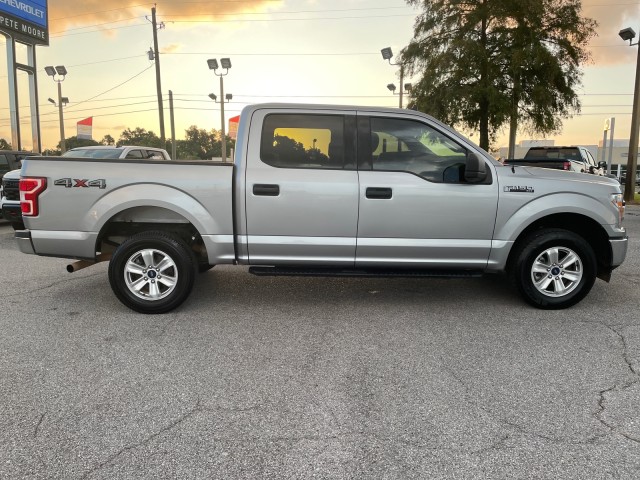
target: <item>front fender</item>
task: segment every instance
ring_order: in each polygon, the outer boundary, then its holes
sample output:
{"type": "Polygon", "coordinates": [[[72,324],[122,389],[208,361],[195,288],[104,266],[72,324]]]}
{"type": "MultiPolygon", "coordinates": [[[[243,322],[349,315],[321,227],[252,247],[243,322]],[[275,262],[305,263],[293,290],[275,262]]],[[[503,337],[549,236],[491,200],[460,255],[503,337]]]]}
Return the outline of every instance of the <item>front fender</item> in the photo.
{"type": "Polygon", "coordinates": [[[600,199],[576,192],[559,192],[557,193],[550,193],[520,204],[509,202],[505,195],[501,198],[499,205],[494,240],[503,241],[515,241],[520,234],[529,226],[541,218],[556,214],[575,214],[588,217],[608,230],[618,222],[617,212],[612,205],[606,204],[600,199]]]}

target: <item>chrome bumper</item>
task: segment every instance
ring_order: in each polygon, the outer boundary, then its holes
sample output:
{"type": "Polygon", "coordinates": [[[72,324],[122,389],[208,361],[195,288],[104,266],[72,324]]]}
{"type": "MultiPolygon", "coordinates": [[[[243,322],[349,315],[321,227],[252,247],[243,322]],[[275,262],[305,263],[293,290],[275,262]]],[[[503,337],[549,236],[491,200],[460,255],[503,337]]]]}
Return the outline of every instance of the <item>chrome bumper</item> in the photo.
{"type": "Polygon", "coordinates": [[[22,253],[29,254],[36,254],[32,243],[31,236],[31,232],[28,230],[16,230],[14,238],[16,239],[19,249],[22,253]]]}

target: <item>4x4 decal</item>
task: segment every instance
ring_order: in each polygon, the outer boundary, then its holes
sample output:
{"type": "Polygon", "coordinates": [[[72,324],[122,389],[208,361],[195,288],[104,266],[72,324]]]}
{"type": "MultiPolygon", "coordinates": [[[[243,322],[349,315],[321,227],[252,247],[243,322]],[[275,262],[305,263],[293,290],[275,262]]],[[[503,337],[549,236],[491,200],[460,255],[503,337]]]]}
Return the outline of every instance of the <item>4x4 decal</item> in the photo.
{"type": "Polygon", "coordinates": [[[83,188],[96,187],[102,189],[106,188],[106,179],[97,179],[93,180],[83,179],[61,178],[54,181],[54,186],[63,186],[67,188],[83,188]]]}

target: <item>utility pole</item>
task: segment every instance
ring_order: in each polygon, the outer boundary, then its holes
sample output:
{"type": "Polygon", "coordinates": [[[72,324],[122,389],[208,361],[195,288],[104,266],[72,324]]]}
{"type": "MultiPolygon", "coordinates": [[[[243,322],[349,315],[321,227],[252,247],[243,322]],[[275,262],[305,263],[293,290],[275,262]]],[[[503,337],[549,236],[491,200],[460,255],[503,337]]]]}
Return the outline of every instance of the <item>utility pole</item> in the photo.
{"type": "Polygon", "coordinates": [[[169,97],[170,119],[170,123],[172,143],[172,152],[171,159],[176,161],[176,143],[175,132],[174,113],[173,98],[173,94],[172,90],[169,90],[169,97]]]}
{"type": "Polygon", "coordinates": [[[66,153],[66,145],[64,129],[63,110],[62,97],[61,82],[58,82],[57,86],[58,88],[58,101],[59,119],[60,137],[61,153],[66,153]]]}
{"type": "Polygon", "coordinates": [[[164,24],[162,21],[159,27],[157,26],[156,17],[156,6],[155,3],[151,10],[152,14],[152,20],[151,20],[153,31],[155,61],[156,79],[157,91],[158,105],[160,129],[160,136],[163,148],[164,148],[166,143],[164,121],[163,104],[161,82],[160,65],[158,45],[157,30],[160,28],[164,28],[164,24]]]}
{"type": "Polygon", "coordinates": [[[223,76],[220,76],[220,93],[221,103],[220,101],[221,109],[221,147],[222,161],[226,163],[226,134],[225,129],[224,100],[224,93],[223,76]]]}

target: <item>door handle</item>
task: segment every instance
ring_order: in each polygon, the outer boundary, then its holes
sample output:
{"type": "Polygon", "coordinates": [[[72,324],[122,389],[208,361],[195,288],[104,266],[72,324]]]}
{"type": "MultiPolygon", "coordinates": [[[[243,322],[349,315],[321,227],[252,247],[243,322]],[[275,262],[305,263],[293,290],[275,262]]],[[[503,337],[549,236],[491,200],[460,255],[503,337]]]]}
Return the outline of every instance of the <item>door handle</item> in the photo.
{"type": "Polygon", "coordinates": [[[392,188],[368,187],[366,190],[366,198],[373,199],[392,199],[392,188]]]}
{"type": "Polygon", "coordinates": [[[260,196],[279,196],[280,191],[279,189],[279,185],[265,184],[253,184],[253,194],[260,196]]]}

